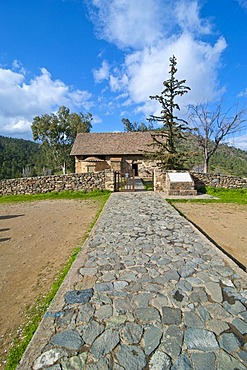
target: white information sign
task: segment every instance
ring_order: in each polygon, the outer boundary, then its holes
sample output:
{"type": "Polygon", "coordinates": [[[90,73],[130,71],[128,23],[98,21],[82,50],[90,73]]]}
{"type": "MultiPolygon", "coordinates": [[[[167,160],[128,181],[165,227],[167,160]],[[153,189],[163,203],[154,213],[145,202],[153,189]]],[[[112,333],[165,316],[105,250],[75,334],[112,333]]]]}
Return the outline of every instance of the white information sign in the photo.
{"type": "Polygon", "coordinates": [[[168,173],[168,175],[171,183],[172,182],[193,182],[193,181],[189,173],[190,172],[175,172],[173,173],[168,173]]]}

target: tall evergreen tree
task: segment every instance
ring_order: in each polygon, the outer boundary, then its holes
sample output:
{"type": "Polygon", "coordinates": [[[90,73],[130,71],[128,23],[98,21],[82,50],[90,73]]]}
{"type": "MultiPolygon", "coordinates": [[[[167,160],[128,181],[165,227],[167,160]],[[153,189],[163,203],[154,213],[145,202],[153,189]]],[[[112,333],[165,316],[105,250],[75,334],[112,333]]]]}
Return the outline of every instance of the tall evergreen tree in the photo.
{"type": "Polygon", "coordinates": [[[156,100],[160,103],[162,108],[161,111],[160,116],[150,115],[149,121],[154,122],[162,123],[161,129],[156,131],[152,134],[153,140],[153,145],[152,143],[153,150],[150,156],[154,159],[158,160],[158,164],[162,169],[167,170],[182,169],[186,158],[186,153],[178,151],[178,142],[182,139],[184,139],[183,132],[189,129],[187,121],[177,116],[177,112],[181,109],[176,101],[177,97],[182,96],[191,89],[183,84],[187,81],[185,80],[177,80],[175,76],[177,71],[176,67],[177,63],[175,56],[170,58],[170,78],[163,82],[164,88],[160,95],[149,96],[150,98],[156,100]]]}

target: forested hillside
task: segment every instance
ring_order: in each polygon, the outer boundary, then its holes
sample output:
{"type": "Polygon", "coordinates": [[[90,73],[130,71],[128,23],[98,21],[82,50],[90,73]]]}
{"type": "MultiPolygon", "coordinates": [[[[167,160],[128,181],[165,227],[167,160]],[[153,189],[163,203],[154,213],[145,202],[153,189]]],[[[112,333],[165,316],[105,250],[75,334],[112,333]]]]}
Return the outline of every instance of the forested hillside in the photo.
{"type": "MultiPolygon", "coordinates": [[[[49,169],[53,173],[55,169],[50,169],[45,154],[40,145],[31,141],[21,139],[17,139],[0,136],[0,179],[14,178],[26,176],[35,176],[45,174],[49,169]]],[[[247,151],[245,151],[224,145],[220,145],[219,149],[210,161],[209,170],[212,173],[218,173],[243,177],[247,177],[247,151]]],[[[192,135],[190,136],[183,145],[184,149],[189,149],[195,154],[190,156],[189,160],[187,164],[189,169],[201,172],[203,167],[203,159],[196,142],[192,135]]],[[[74,167],[71,165],[71,169],[74,167]]],[[[71,161],[72,164],[73,159],[71,161]]]]}
{"type": "MultiPolygon", "coordinates": [[[[237,148],[229,146],[225,144],[220,144],[218,149],[214,155],[211,158],[209,162],[209,172],[218,174],[233,175],[243,177],[247,177],[247,152],[237,148]]],[[[203,160],[202,149],[198,145],[197,141],[194,136],[190,134],[186,138],[187,140],[183,142],[182,147],[185,150],[189,150],[192,154],[189,159],[187,164],[190,170],[195,170],[199,172],[203,172],[203,160]]]]}
{"type": "Polygon", "coordinates": [[[37,144],[31,141],[21,139],[17,139],[0,136],[0,179],[23,177],[23,170],[28,175],[33,176],[37,175],[42,174],[42,169],[44,165],[43,154],[39,144],[37,144]]]}
{"type": "Polygon", "coordinates": [[[211,172],[217,173],[232,174],[242,177],[247,177],[247,151],[243,151],[239,149],[233,147],[229,147],[226,145],[221,145],[219,151],[212,157],[211,162],[209,167],[211,172]]]}

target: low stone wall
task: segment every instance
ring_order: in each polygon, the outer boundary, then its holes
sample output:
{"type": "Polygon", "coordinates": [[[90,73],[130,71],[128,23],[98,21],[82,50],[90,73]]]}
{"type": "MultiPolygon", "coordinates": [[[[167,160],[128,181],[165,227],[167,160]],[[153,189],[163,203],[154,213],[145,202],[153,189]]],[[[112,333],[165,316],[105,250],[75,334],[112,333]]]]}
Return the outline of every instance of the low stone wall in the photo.
{"type": "Polygon", "coordinates": [[[60,175],[48,176],[44,176],[28,178],[23,178],[0,180],[0,195],[34,194],[46,193],[54,191],[61,192],[59,191],[70,190],[77,191],[81,190],[85,191],[100,190],[114,190],[114,175],[112,171],[101,171],[103,172],[60,175]]]}
{"type": "Polygon", "coordinates": [[[245,178],[236,177],[232,176],[208,174],[191,172],[191,175],[195,183],[196,188],[199,189],[200,187],[207,186],[215,187],[220,188],[226,188],[230,189],[235,188],[247,188],[247,179],[245,178]]]}
{"type": "MultiPolygon", "coordinates": [[[[54,191],[61,192],[59,191],[69,190],[78,191],[107,190],[114,191],[114,172],[111,170],[106,170],[100,172],[62,175],[46,176],[27,178],[22,178],[2,180],[0,182],[0,195],[34,194],[46,193],[54,191]]],[[[196,173],[190,173],[195,183],[195,188],[199,189],[204,186],[211,186],[221,188],[247,188],[247,179],[230,176],[196,173]]],[[[154,172],[154,190],[166,192],[167,191],[166,178],[166,173],[156,168],[154,172]]]]}
{"type": "MultiPolygon", "coordinates": [[[[236,188],[247,188],[247,179],[238,177],[222,175],[207,174],[190,172],[191,176],[194,181],[195,185],[195,189],[199,190],[203,187],[208,186],[220,188],[226,188],[231,189],[236,188]]],[[[154,172],[154,189],[157,191],[167,192],[166,172],[162,171],[157,167],[154,172]]]]}

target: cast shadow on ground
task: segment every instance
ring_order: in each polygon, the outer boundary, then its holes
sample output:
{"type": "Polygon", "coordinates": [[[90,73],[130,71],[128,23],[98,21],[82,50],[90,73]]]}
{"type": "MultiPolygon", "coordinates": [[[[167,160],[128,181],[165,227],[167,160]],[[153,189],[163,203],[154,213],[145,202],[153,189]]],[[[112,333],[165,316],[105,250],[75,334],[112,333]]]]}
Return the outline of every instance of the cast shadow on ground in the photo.
{"type": "Polygon", "coordinates": [[[0,216],[0,220],[4,220],[18,217],[24,216],[24,214],[20,214],[16,215],[6,215],[0,216]]]}
{"type": "Polygon", "coordinates": [[[12,238],[9,237],[7,238],[0,238],[0,243],[3,242],[8,241],[12,238]]]}
{"type": "MultiPolygon", "coordinates": [[[[0,243],[3,242],[7,241],[11,239],[10,237],[2,237],[4,238],[0,238],[0,243]]],[[[0,228],[0,232],[3,232],[8,231],[11,229],[9,228],[2,228],[1,230],[0,228]]]]}
{"type": "MultiPolygon", "coordinates": [[[[1,215],[0,217],[0,221],[2,220],[6,220],[10,219],[24,216],[24,214],[18,214],[16,215],[1,215]]],[[[3,242],[8,241],[12,238],[8,237],[3,237],[1,238],[0,239],[0,243],[3,242]]],[[[1,230],[0,228],[0,232],[8,231],[11,229],[9,228],[2,228],[1,230]]]]}

